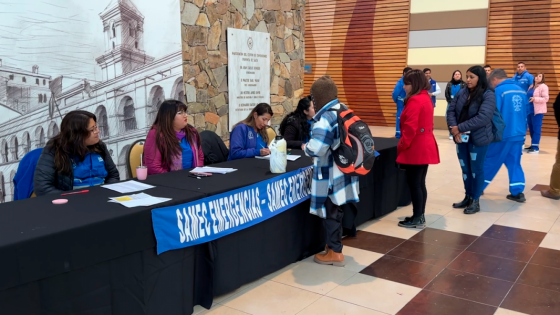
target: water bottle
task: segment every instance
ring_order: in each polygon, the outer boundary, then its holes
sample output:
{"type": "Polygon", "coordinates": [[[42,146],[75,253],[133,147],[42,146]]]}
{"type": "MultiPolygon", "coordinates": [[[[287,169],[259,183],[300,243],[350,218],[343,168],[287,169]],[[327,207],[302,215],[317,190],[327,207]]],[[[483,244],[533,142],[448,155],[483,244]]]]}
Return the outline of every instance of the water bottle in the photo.
{"type": "Polygon", "coordinates": [[[270,157],[270,171],[273,173],[285,173],[287,164],[287,143],[281,136],[277,136],[270,145],[271,156],[270,157]]]}

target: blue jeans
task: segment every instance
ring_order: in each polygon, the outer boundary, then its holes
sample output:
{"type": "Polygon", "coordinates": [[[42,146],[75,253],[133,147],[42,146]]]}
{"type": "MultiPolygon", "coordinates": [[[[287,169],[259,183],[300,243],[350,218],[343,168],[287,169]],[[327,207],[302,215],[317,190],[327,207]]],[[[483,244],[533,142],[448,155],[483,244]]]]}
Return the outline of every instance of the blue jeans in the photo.
{"type": "Polygon", "coordinates": [[[499,171],[504,163],[508,171],[510,185],[509,186],[509,190],[512,195],[516,196],[524,191],[525,187],[525,181],[524,172],[521,165],[521,157],[524,144],[524,140],[520,141],[506,141],[508,140],[490,144],[486,161],[484,164],[484,170],[485,180],[484,189],[488,186],[499,171]]]}
{"type": "Polygon", "coordinates": [[[401,137],[400,124],[400,117],[404,109],[404,103],[400,101],[397,104],[396,124],[396,132],[395,136],[396,138],[400,138],[401,137]]]}
{"type": "Polygon", "coordinates": [[[484,146],[478,147],[470,142],[468,143],[463,143],[457,144],[457,154],[462,169],[464,184],[466,195],[471,197],[476,200],[478,200],[483,192],[485,175],[484,172],[484,164],[489,146],[484,146]]]}
{"type": "Polygon", "coordinates": [[[539,150],[539,146],[541,137],[541,133],[543,121],[544,114],[536,114],[532,113],[528,115],[527,120],[531,138],[531,147],[536,150],[539,150]]]}

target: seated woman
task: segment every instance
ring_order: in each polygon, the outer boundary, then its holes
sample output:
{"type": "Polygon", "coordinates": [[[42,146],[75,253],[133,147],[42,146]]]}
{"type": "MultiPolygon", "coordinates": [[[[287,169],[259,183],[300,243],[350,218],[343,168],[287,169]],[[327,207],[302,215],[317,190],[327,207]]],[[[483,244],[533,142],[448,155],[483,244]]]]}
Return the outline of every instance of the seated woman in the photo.
{"type": "Polygon", "coordinates": [[[147,167],[149,175],[192,168],[204,165],[204,155],[202,149],[200,136],[195,128],[187,123],[187,106],[179,101],[173,100],[167,100],[162,103],[160,107],[153,126],[147,136],[144,148],[144,162],[147,167]]]}
{"type": "Polygon", "coordinates": [[[68,113],[62,120],[60,133],[48,142],[39,159],[34,175],[34,191],[37,196],[52,194],[93,186],[118,182],[120,178],[119,173],[105,145],[99,138],[99,130],[96,124],[96,115],[86,111],[76,110],[68,113]]]}
{"type": "Polygon", "coordinates": [[[230,152],[228,160],[234,160],[246,158],[251,158],[257,156],[265,156],[271,154],[267,144],[269,143],[266,128],[273,115],[273,112],[271,106],[265,103],[260,103],[253,109],[246,119],[234,126],[230,138],[230,152]]]}
{"type": "Polygon", "coordinates": [[[303,144],[308,142],[310,138],[311,126],[311,120],[315,115],[315,111],[312,103],[310,97],[305,97],[299,101],[298,105],[295,111],[287,115],[282,122],[280,126],[280,132],[281,134],[287,142],[288,148],[297,149],[301,149],[302,145],[303,144]]]}

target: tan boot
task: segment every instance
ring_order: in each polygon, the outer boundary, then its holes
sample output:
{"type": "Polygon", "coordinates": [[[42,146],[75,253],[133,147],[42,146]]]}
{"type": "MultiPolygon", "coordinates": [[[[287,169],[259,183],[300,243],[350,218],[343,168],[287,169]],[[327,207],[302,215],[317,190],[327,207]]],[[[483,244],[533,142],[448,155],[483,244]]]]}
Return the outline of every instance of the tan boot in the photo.
{"type": "Polygon", "coordinates": [[[325,248],[324,251],[320,252],[320,254],[324,254],[323,255],[328,253],[330,249],[327,244],[326,246],[325,244],[325,248]]]}
{"type": "Polygon", "coordinates": [[[549,190],[545,190],[547,191],[541,191],[541,194],[543,197],[555,200],[560,200],[560,196],[558,196],[554,194],[549,190]]]}
{"type": "Polygon", "coordinates": [[[319,253],[314,256],[314,261],[319,264],[328,265],[332,265],[342,267],[345,265],[344,259],[344,255],[341,253],[337,253],[332,250],[329,249],[326,254],[319,253]]]}

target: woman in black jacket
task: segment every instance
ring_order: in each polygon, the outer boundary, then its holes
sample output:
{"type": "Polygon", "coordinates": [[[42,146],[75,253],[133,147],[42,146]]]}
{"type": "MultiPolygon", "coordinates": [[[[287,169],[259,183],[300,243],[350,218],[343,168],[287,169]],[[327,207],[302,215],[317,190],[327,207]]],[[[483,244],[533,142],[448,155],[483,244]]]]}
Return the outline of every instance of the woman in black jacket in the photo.
{"type": "Polygon", "coordinates": [[[494,92],[490,90],[485,71],[481,66],[472,66],[467,72],[467,87],[459,91],[453,99],[447,111],[447,123],[457,145],[457,154],[462,169],[465,192],[465,197],[463,201],[453,204],[453,208],[464,209],[464,214],[473,214],[480,211],[479,199],[483,191],[484,183],[484,163],[488,147],[494,139],[492,128],[493,115],[496,109],[496,98],[494,92]]]}
{"type": "Polygon", "coordinates": [[[298,105],[295,111],[287,115],[281,123],[280,128],[280,133],[287,142],[288,148],[297,149],[301,149],[303,143],[307,143],[310,139],[311,123],[311,119],[314,117],[315,113],[314,107],[311,101],[310,97],[305,97],[299,101],[298,105]]]}
{"type": "Polygon", "coordinates": [[[105,145],[99,138],[99,130],[96,124],[96,116],[86,111],[77,110],[68,113],[62,120],[60,133],[48,142],[39,159],[34,175],[34,191],[37,196],[59,193],[76,189],[117,182],[121,179],[119,173],[105,145]]]}

